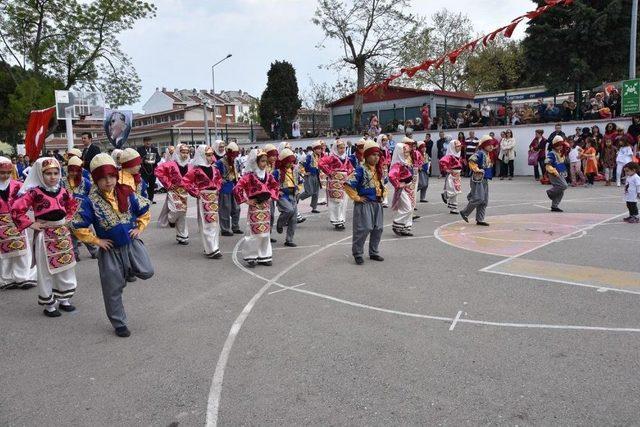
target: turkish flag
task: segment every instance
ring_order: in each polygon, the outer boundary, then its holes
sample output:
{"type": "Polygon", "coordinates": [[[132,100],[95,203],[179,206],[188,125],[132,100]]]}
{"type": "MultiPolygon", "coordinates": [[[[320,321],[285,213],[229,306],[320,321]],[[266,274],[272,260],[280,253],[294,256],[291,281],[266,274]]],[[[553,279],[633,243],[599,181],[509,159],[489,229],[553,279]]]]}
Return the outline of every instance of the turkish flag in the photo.
{"type": "Polygon", "coordinates": [[[36,159],[40,156],[41,150],[45,139],[53,129],[55,125],[54,117],[56,109],[55,106],[41,110],[35,110],[30,112],[27,127],[25,139],[25,145],[26,153],[33,162],[36,159]]]}

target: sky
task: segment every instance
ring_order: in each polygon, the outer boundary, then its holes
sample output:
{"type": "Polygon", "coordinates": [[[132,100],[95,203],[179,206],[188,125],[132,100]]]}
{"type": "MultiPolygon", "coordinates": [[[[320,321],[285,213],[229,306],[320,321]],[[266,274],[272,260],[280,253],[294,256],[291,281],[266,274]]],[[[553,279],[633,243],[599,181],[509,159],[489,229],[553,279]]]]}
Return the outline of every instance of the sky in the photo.
{"type": "MultiPolygon", "coordinates": [[[[232,57],[215,67],[215,92],[222,90],[244,90],[256,97],[260,96],[266,85],[266,74],[271,63],[277,60],[287,60],[295,66],[300,92],[308,89],[310,80],[333,84],[338,78],[337,71],[320,68],[336,59],[341,51],[337,43],[325,43],[325,48],[319,49],[315,46],[325,39],[322,30],[311,22],[316,6],[316,0],[154,0],[157,10],[157,17],[138,22],[133,29],[122,34],[120,39],[127,54],[131,56],[142,82],[141,97],[139,103],[121,108],[141,112],[144,103],[158,87],[189,89],[212,89],[211,65],[231,53],[232,57]]],[[[445,7],[451,11],[467,13],[477,33],[482,34],[507,24],[516,17],[536,7],[531,0],[459,0],[455,1],[415,0],[411,2],[411,13],[427,17],[437,10],[445,7]]],[[[525,26],[520,24],[513,38],[522,37],[525,26]]]]}

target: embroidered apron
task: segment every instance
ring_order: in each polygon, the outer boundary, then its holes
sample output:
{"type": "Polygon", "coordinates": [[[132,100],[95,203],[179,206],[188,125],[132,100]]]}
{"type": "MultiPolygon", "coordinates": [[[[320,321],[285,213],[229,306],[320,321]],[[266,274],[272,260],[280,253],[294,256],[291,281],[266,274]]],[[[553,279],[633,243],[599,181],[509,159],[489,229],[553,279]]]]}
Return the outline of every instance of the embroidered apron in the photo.
{"type": "Polygon", "coordinates": [[[271,216],[270,209],[270,201],[257,203],[253,206],[249,205],[248,210],[248,224],[250,228],[251,234],[255,235],[266,234],[270,233],[270,220],[271,216]]]}
{"type": "Polygon", "coordinates": [[[45,253],[48,269],[50,274],[56,274],[74,267],[76,263],[70,231],[64,220],[50,222],[43,222],[43,230],[39,232],[36,238],[43,239],[45,253]]]}
{"type": "Polygon", "coordinates": [[[26,255],[28,250],[25,231],[20,232],[15,225],[9,213],[0,214],[0,258],[4,259],[13,257],[26,255]]]}
{"type": "Polygon", "coordinates": [[[344,193],[343,184],[346,182],[347,176],[346,172],[338,171],[333,173],[327,182],[327,189],[329,198],[338,200],[342,200],[344,197],[344,193]]]}
{"type": "Polygon", "coordinates": [[[217,190],[202,190],[198,199],[198,205],[200,209],[202,225],[206,228],[211,226],[218,221],[218,203],[219,203],[217,190]]]}
{"type": "Polygon", "coordinates": [[[183,187],[179,187],[174,190],[168,191],[167,195],[167,202],[169,210],[173,212],[187,212],[187,192],[183,187]]]}

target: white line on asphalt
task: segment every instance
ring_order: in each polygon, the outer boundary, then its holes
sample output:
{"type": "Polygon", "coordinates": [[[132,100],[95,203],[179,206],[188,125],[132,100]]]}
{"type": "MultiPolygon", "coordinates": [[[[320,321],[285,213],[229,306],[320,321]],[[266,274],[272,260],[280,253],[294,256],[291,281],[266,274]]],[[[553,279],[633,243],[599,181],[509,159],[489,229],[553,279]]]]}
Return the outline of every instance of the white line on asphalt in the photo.
{"type": "MultiPolygon", "coordinates": [[[[273,291],[268,293],[268,295],[272,295],[277,293],[286,291],[289,289],[278,289],[280,290],[273,291]]],[[[292,289],[300,287],[306,285],[306,283],[302,283],[298,285],[296,285],[291,287],[292,289]]]]}
{"type": "Polygon", "coordinates": [[[453,321],[450,327],[449,326],[449,331],[453,331],[457,323],[460,319],[461,314],[462,316],[462,311],[458,311],[458,312],[453,321]]]}
{"type": "MultiPolygon", "coordinates": [[[[302,249],[319,247],[321,245],[303,245],[305,246],[287,247],[272,247],[272,250],[289,250],[302,249]]],[[[233,251],[226,251],[222,253],[225,254],[233,254],[233,251]]],[[[242,249],[237,252],[242,252],[242,249]]],[[[243,239],[239,240],[242,241],[242,240],[243,239]]]]}

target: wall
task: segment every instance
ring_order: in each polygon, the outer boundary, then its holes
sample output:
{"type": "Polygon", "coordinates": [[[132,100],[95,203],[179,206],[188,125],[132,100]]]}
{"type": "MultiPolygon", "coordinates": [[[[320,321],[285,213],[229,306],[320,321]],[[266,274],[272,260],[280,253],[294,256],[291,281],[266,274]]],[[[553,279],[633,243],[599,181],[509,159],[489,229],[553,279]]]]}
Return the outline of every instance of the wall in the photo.
{"type": "Polygon", "coordinates": [[[173,108],[173,102],[174,102],[171,98],[159,91],[156,91],[148,100],[142,107],[145,114],[152,114],[158,112],[170,110],[173,108]]]}

